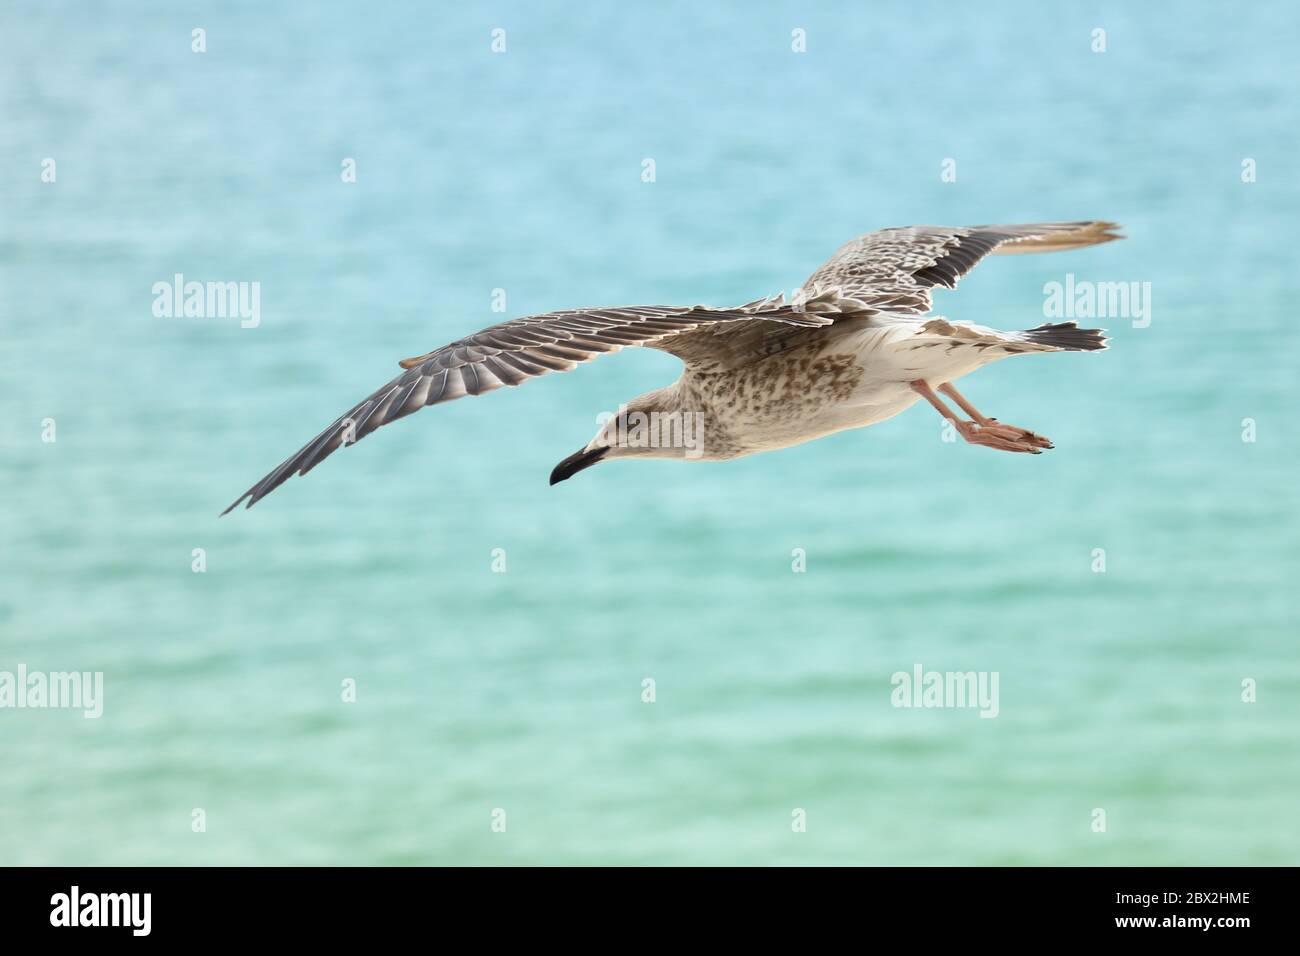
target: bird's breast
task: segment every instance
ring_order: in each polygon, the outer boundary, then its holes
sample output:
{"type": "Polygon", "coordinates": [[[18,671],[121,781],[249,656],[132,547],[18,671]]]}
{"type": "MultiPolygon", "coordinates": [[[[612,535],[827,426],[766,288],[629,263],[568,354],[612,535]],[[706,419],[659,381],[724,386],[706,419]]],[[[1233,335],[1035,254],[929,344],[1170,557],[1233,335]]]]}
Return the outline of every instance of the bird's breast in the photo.
{"type": "Polygon", "coordinates": [[[797,444],[849,426],[842,424],[842,410],[851,406],[863,392],[867,371],[853,348],[836,348],[834,343],[818,344],[771,356],[738,369],[687,374],[682,381],[683,409],[692,404],[698,405],[715,450],[721,453],[708,457],[732,457],[797,444]]]}

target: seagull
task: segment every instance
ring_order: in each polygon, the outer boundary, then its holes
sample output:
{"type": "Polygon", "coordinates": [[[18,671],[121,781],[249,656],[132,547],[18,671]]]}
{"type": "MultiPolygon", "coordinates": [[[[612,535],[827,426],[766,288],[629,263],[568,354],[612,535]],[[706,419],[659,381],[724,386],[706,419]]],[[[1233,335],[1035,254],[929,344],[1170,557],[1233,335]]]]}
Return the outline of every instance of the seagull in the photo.
{"type": "Polygon", "coordinates": [[[881,229],[846,243],[789,298],[783,293],[730,308],[650,305],[566,310],[508,320],[398,364],[404,371],[346,412],[232,503],[222,515],[244,502],[249,508],[295,474],[304,475],[337,450],[420,408],[523,383],[551,372],[567,371],[602,354],[637,345],[672,353],[685,363],[678,381],[625,402],[588,444],[556,465],[549,478],[552,486],[600,462],[625,458],[725,460],[800,444],[829,434],[885,421],[923,399],[968,443],[1006,452],[1036,454],[1054,446],[1045,436],[982,415],[951,383],[987,364],[1015,354],[1106,349],[1104,330],[1079,328],[1072,320],[1019,331],[1002,331],[931,314],[933,287],[950,288],[987,255],[1071,250],[1123,238],[1111,221],[1081,221],[966,227],[918,226],[881,229]],[[966,417],[955,413],[943,399],[950,399],[966,417]]]}

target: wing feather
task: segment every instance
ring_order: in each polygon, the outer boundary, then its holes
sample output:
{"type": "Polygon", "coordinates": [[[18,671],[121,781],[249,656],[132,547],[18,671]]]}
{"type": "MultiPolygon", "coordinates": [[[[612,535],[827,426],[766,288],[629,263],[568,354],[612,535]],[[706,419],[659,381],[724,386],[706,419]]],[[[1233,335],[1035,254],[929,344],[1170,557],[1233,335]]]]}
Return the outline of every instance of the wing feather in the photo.
{"type": "Polygon", "coordinates": [[[223,514],[243,503],[250,507],[293,475],[304,475],[344,444],[353,444],[378,428],[424,407],[520,384],[551,372],[567,371],[598,356],[630,346],[644,346],[674,351],[673,341],[695,329],[727,323],[756,322],[794,328],[817,328],[833,323],[832,316],[842,311],[837,294],[828,294],[810,305],[770,298],[733,309],[716,309],[700,306],[642,306],[572,310],[516,319],[493,326],[429,353],[399,363],[405,371],[344,414],[232,503],[223,514]]]}
{"type": "Polygon", "coordinates": [[[860,300],[885,312],[921,316],[932,309],[931,289],[936,286],[955,288],[957,282],[987,255],[1074,249],[1120,239],[1117,225],[1103,220],[961,227],[917,226],[879,230],[847,243],[808,279],[804,286],[811,290],[835,288],[844,296],[860,300]]]}

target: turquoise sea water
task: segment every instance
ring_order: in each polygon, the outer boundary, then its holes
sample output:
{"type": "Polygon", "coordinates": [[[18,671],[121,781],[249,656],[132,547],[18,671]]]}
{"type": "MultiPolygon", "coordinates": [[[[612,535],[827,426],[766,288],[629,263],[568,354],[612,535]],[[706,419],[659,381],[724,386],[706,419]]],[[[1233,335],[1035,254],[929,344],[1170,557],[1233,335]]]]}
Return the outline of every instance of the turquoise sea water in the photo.
{"type": "Polygon", "coordinates": [[[1300,862],[1296,368],[1297,69],[1300,16],[1294,4],[1071,7],[1041,4],[226,4],[188,8],[164,4],[11,3],[0,38],[0,670],[103,671],[105,713],[0,708],[0,863],[458,863],[1276,864],[1300,862]],[[1052,436],[1058,449],[1035,459],[942,442],[939,419],[923,405],[879,426],[728,464],[611,463],[549,488],[549,468],[592,437],[598,413],[677,375],[672,356],[632,350],[562,376],[425,411],[373,435],[244,513],[216,516],[240,492],[415,355],[495,321],[493,289],[506,289],[509,316],[583,305],[649,302],[733,304],[795,286],[847,238],[888,225],[1031,221],[1104,217],[1124,223],[1128,241],[1067,254],[990,259],[937,304],[943,314],[1012,329],[1040,324],[1047,281],[1151,282],[1151,325],[1109,318],[1110,352],[1013,359],[970,376],[963,389],[985,411],[1052,436]],[[1000,674],[1000,714],[892,707],[890,675],[915,667],[1000,674]],[[154,317],[152,284],[185,278],[261,283],[261,323],[154,317]],[[207,53],[191,52],[193,28],[206,29],[207,53]]]}

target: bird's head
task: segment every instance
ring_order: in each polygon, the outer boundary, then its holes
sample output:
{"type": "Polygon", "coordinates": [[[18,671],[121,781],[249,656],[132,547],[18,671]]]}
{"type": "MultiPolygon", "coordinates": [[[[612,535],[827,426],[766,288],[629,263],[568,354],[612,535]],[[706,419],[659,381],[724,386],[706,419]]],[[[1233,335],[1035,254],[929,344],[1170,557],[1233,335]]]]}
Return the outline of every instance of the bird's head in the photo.
{"type": "Polygon", "coordinates": [[[584,448],[560,462],[551,473],[550,483],[554,485],[603,460],[634,457],[645,458],[700,458],[703,451],[703,414],[683,411],[678,406],[673,388],[666,388],[646,393],[621,406],[616,413],[604,413],[601,417],[601,425],[595,436],[584,448]]]}

